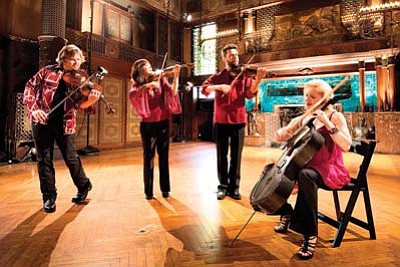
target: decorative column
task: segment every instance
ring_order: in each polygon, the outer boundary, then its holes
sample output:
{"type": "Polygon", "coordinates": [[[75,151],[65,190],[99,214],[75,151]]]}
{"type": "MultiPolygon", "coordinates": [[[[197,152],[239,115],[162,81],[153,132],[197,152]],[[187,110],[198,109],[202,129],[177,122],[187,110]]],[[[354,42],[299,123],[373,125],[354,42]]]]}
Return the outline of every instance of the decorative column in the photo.
{"type": "Polygon", "coordinates": [[[66,12],[66,0],[42,0],[42,35],[38,36],[39,44],[39,68],[49,64],[54,64],[59,50],[65,45],[67,41],[65,38],[66,12]]]}
{"type": "Polygon", "coordinates": [[[361,112],[365,112],[366,99],[365,86],[365,61],[359,61],[358,63],[359,77],[360,99],[360,106],[361,112]]]}
{"type": "Polygon", "coordinates": [[[395,109],[396,102],[395,93],[395,82],[396,84],[395,77],[395,71],[394,56],[390,56],[389,58],[388,56],[388,66],[387,68],[389,80],[387,89],[388,107],[390,111],[394,111],[395,109]]]}
{"type": "Polygon", "coordinates": [[[380,112],[385,111],[386,103],[387,105],[386,93],[388,85],[387,63],[387,58],[376,57],[376,67],[377,87],[377,106],[378,112],[380,112]]]}

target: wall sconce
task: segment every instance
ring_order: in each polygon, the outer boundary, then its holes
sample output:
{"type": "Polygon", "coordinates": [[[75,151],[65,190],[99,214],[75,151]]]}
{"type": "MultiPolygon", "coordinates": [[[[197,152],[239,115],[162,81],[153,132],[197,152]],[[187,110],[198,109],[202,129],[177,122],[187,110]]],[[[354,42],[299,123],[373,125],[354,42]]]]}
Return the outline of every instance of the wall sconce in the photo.
{"type": "Polygon", "coordinates": [[[192,15],[188,13],[184,12],[182,16],[182,18],[183,20],[188,22],[192,20],[192,15]]]}

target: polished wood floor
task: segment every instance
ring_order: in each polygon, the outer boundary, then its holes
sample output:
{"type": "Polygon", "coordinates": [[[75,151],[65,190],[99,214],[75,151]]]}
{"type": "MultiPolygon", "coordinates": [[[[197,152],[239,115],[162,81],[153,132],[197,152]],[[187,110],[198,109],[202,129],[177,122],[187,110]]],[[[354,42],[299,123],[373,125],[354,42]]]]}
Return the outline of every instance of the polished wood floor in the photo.
{"type": "MultiPolygon", "coordinates": [[[[56,212],[48,215],[41,210],[41,199],[35,161],[0,166],[0,266],[169,266],[301,266],[306,264],[312,266],[400,266],[400,155],[375,154],[369,174],[369,182],[377,234],[377,240],[369,240],[367,231],[350,225],[340,248],[332,248],[330,243],[336,230],[320,222],[320,237],[314,258],[306,263],[300,261],[294,256],[302,238],[293,232],[284,235],[274,234],[273,227],[279,218],[257,213],[231,248],[229,244],[253,211],[249,204],[249,195],[265,164],[274,160],[280,155],[280,149],[245,147],[243,157],[241,191],[244,199],[237,201],[227,198],[221,201],[216,200],[217,183],[215,147],[213,143],[190,142],[171,144],[170,167],[172,190],[170,199],[163,199],[159,191],[158,178],[155,184],[155,200],[145,201],[143,190],[141,148],[134,148],[119,150],[101,151],[100,155],[82,157],[86,173],[92,179],[93,187],[86,205],[73,205],[70,198],[77,192],[62,161],[56,163],[58,195],[56,212]]],[[[320,210],[333,215],[333,203],[330,192],[321,191],[319,195],[320,210]]],[[[346,153],[345,158],[348,167],[354,174],[359,164],[359,158],[346,153]]],[[[361,198],[354,213],[365,219],[361,198]]],[[[294,204],[294,196],[288,200],[294,204]]]]}

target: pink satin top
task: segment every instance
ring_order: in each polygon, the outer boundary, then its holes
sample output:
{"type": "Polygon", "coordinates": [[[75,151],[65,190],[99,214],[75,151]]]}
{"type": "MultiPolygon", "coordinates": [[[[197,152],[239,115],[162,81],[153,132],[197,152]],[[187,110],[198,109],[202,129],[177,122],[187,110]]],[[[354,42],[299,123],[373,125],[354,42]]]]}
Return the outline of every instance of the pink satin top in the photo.
{"type": "Polygon", "coordinates": [[[334,142],[325,125],[317,130],[325,139],[325,143],[324,143],[319,151],[318,151],[307,165],[306,167],[316,170],[322,177],[326,186],[333,189],[339,189],[350,182],[350,178],[349,173],[344,164],[343,160],[343,156],[341,148],[334,142]]]}

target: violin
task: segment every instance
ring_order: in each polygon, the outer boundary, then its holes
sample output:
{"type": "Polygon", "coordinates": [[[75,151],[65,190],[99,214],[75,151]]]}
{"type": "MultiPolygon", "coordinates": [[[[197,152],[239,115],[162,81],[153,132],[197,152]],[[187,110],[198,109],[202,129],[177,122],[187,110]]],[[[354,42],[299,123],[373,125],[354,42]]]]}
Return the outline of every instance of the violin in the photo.
{"type": "MultiPolygon", "coordinates": [[[[258,67],[254,66],[247,66],[241,65],[239,66],[230,70],[230,75],[233,77],[235,77],[239,75],[242,75],[246,77],[254,78],[258,75],[257,74],[258,67]]],[[[271,78],[276,76],[276,73],[271,71],[268,71],[263,79],[266,78],[271,78]]]]}
{"type": "MultiPolygon", "coordinates": [[[[152,82],[164,77],[169,78],[174,76],[174,66],[170,66],[161,70],[157,70],[150,74],[146,83],[152,82]]],[[[195,64],[191,63],[186,63],[188,64],[182,64],[179,66],[184,67],[193,68],[195,64]]]]}
{"type": "MultiPolygon", "coordinates": [[[[107,70],[100,66],[99,66],[97,71],[93,73],[90,77],[85,70],[81,69],[64,73],[63,78],[66,84],[71,86],[76,87],[74,90],[55,106],[51,109],[47,115],[49,115],[62,104],[72,95],[78,91],[85,97],[89,96],[90,92],[94,89],[102,93],[102,87],[99,83],[104,77],[108,73],[107,70]]],[[[104,103],[108,114],[115,113],[115,109],[112,104],[108,102],[105,98],[103,94],[101,94],[99,99],[104,103]]]]}

